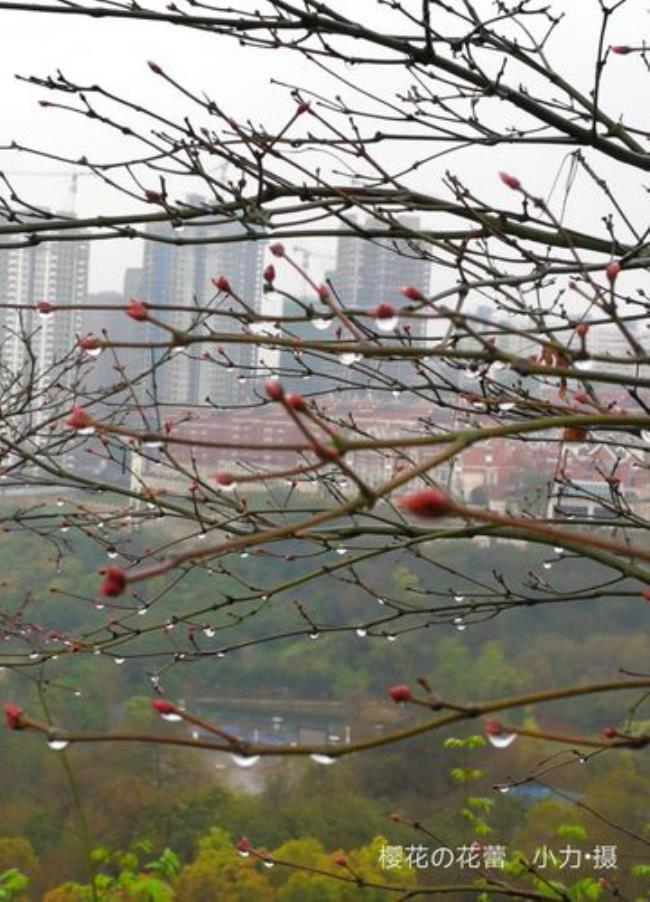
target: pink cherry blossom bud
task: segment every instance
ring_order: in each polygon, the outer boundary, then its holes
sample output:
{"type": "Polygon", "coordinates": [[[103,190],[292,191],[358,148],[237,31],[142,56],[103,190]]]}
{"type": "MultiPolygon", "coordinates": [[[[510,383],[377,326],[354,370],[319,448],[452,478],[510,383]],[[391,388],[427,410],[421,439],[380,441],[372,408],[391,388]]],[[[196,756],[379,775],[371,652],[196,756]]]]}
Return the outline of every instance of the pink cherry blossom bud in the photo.
{"type": "Polygon", "coordinates": [[[71,416],[66,421],[66,425],[71,428],[77,430],[88,428],[93,422],[92,418],[85,409],[79,406],[72,407],[71,416]]]}
{"type": "Polygon", "coordinates": [[[227,486],[232,485],[235,480],[231,474],[224,472],[220,472],[215,475],[214,479],[218,485],[227,486]]]}
{"type": "Polygon", "coordinates": [[[145,190],[145,198],[149,203],[153,203],[164,204],[164,197],[162,193],[158,191],[150,190],[145,190]]]}
{"type": "Polygon", "coordinates": [[[582,338],[586,336],[589,330],[589,324],[584,322],[580,322],[582,323],[578,323],[575,330],[577,335],[582,338]]]}
{"type": "Polygon", "coordinates": [[[330,297],[330,291],[327,285],[320,283],[317,289],[317,293],[320,300],[325,303],[330,297]]]}
{"type": "Polygon", "coordinates": [[[137,321],[144,321],[148,319],[147,305],[144,301],[134,298],[130,298],[127,304],[126,312],[129,317],[137,321]]]}
{"type": "Polygon", "coordinates": [[[170,434],[174,427],[174,422],[173,417],[169,416],[165,418],[163,425],[166,434],[170,434]]]}
{"type": "Polygon", "coordinates": [[[235,846],[236,850],[241,853],[246,854],[250,852],[251,848],[250,842],[246,836],[242,836],[238,841],[235,846]]]}
{"type": "Polygon", "coordinates": [[[36,305],[38,312],[42,314],[46,314],[50,313],[54,310],[54,306],[50,302],[44,301],[38,301],[36,305]]]}
{"type": "Polygon", "coordinates": [[[286,402],[288,406],[295,410],[299,412],[305,412],[307,409],[307,405],[303,396],[297,393],[291,393],[286,395],[286,402]]]}
{"type": "Polygon", "coordinates": [[[264,269],[263,276],[264,280],[269,283],[273,283],[275,279],[276,275],[275,267],[271,263],[264,269]]]}
{"type": "Polygon", "coordinates": [[[615,727],[609,726],[602,730],[603,735],[607,738],[616,738],[619,734],[618,730],[615,727]]]}
{"type": "Polygon", "coordinates": [[[220,275],[220,276],[212,278],[212,282],[215,287],[220,291],[227,293],[231,293],[231,286],[229,281],[227,277],[220,275]]]}
{"type": "Polygon", "coordinates": [[[407,298],[414,301],[419,301],[423,299],[423,295],[421,290],[414,286],[410,285],[408,286],[404,286],[400,289],[400,293],[407,298]]]}
{"type": "Polygon", "coordinates": [[[100,340],[94,336],[91,335],[81,338],[77,341],[77,347],[84,350],[90,351],[99,349],[101,346],[100,340]]]}
{"type": "Polygon", "coordinates": [[[436,488],[425,488],[416,491],[400,499],[399,505],[405,510],[414,515],[424,518],[435,518],[443,516],[448,513],[453,509],[452,503],[448,496],[442,491],[436,488]]]}
{"type": "Polygon", "coordinates": [[[163,71],[161,67],[156,63],[152,61],[148,61],[148,66],[153,73],[158,75],[162,75],[163,71]]]}
{"type": "Polygon", "coordinates": [[[521,190],[521,184],[519,180],[515,177],[509,174],[504,172],[500,172],[499,176],[501,180],[505,185],[513,190],[521,190]]]}
{"type": "Polygon", "coordinates": [[[605,271],[606,277],[610,283],[610,285],[614,283],[621,269],[621,265],[619,261],[613,260],[607,267],[605,271]]]}
{"type": "Polygon", "coordinates": [[[505,732],[502,723],[496,719],[490,718],[485,720],[484,725],[484,729],[486,734],[494,736],[498,736],[505,732]]]}
{"type": "Polygon", "coordinates": [[[165,700],[156,698],[151,701],[152,708],[160,714],[163,715],[172,714],[176,712],[176,707],[171,703],[165,700]]]}
{"type": "Polygon", "coordinates": [[[396,311],[394,307],[387,303],[382,303],[368,311],[372,317],[380,319],[389,319],[396,316],[396,311]]]}
{"type": "Polygon", "coordinates": [[[586,393],[582,392],[576,392],[573,397],[574,401],[578,404],[586,404],[590,402],[590,398],[586,393]]]}
{"type": "Polygon", "coordinates": [[[280,258],[285,256],[285,250],[284,246],[281,242],[277,242],[269,246],[270,252],[276,257],[280,258]]]}
{"type": "Polygon", "coordinates": [[[21,708],[11,703],[6,703],[4,706],[5,721],[6,725],[9,729],[16,730],[24,729],[24,725],[22,721],[23,712],[21,708]]]}
{"type": "Polygon", "coordinates": [[[641,591],[640,596],[641,594],[641,597],[648,601],[650,601],[650,587],[648,587],[641,591]]]}
{"type": "Polygon", "coordinates": [[[611,51],[615,54],[620,55],[625,55],[633,52],[633,48],[629,46],[621,45],[610,46],[611,51]]]}
{"type": "Polygon", "coordinates": [[[398,684],[393,686],[389,690],[389,695],[392,700],[397,703],[403,703],[412,700],[412,693],[408,684],[398,684]]]}
{"type": "Polygon", "coordinates": [[[284,390],[281,384],[275,380],[268,380],[265,384],[265,391],[269,399],[275,401],[279,401],[283,399],[284,395],[284,390]]]}
{"type": "Polygon", "coordinates": [[[105,577],[100,587],[100,593],[105,596],[114,597],[122,595],[126,587],[126,575],[123,569],[116,565],[110,565],[99,572],[105,577]]]}

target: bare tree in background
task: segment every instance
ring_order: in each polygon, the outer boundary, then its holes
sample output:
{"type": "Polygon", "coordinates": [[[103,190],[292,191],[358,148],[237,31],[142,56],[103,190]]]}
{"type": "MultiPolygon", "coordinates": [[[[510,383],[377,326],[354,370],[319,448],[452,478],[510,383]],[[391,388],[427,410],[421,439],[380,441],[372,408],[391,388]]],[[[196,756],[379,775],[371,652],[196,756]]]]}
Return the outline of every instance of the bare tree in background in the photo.
{"type": "MultiPolygon", "coordinates": [[[[158,735],[154,740],[218,749],[244,756],[297,755],[337,758],[471,718],[562,698],[619,690],[631,705],[650,685],[647,672],[484,702],[441,699],[413,673],[389,690],[394,700],[434,710],[433,717],[337,746],[281,746],[244,742],[166,699],[164,676],[170,669],[283,637],[238,635],[240,625],[300,590],[293,638],[352,632],[388,644],[402,633],[434,626],[464,628],[526,606],[532,631],[539,606],[615,597],[643,613],[650,594],[648,447],[650,436],[647,273],[650,255],[645,197],[650,158],[647,128],[604,101],[611,83],[644,82],[649,63],[645,42],[618,34],[617,19],[633,2],[593,2],[600,21],[591,83],[579,89],[569,69],[563,4],[381,1],[358,4],[264,0],[249,9],[183,1],[158,11],[125,3],[0,3],[2,15],[25,9],[38,16],[117,18],[197,31],[241,43],[242,53],[267,50],[301,58],[312,74],[299,84],[277,84],[282,126],[253,122],[152,59],[144,73],[161,92],[182,97],[186,115],[173,118],[102,86],[72,82],[64,72],[28,76],[50,123],[83,116],[114,135],[114,157],[95,159],[83,149],[69,158],[12,142],[1,149],[4,169],[10,160],[65,163],[102,181],[124,197],[124,215],[55,215],[2,177],[0,245],[6,260],[127,237],[146,240],[152,273],[173,256],[188,300],[154,298],[145,289],[117,306],[43,297],[26,303],[4,283],[1,392],[4,529],[37,533],[65,557],[69,533],[80,529],[111,557],[102,575],[76,602],[98,609],[93,629],[64,636],[31,619],[29,598],[2,612],[3,665],[43,680],[53,659],[69,653],[149,660],[160,714],[199,724],[213,739],[158,735]],[[555,569],[576,558],[598,563],[608,574],[564,589],[542,572],[524,572],[516,585],[495,571],[490,581],[442,567],[438,545],[468,540],[508,544],[514,556],[541,545],[555,569]],[[387,555],[427,568],[424,589],[407,603],[373,583],[370,563],[387,555]],[[309,607],[309,585],[353,583],[366,612],[361,620],[315,618],[309,607]],[[182,583],[198,571],[226,575],[240,585],[236,596],[217,593],[199,610],[186,610],[182,583]],[[251,586],[239,559],[250,554],[296,563],[296,577],[251,586]],[[249,249],[248,275],[259,266],[265,305],[226,266],[242,245],[249,249]],[[338,240],[338,263],[321,283],[307,259],[324,248],[315,239],[338,240]],[[51,495],[32,504],[24,492],[48,487],[64,499],[64,512],[51,495]],[[189,287],[187,263],[213,291],[189,287]],[[143,545],[142,536],[160,523],[159,545],[143,545]],[[172,593],[176,601],[172,617],[156,615],[172,593]],[[423,277],[404,284],[397,276],[411,271],[423,277]]],[[[627,722],[622,701],[621,727],[597,736],[564,735],[487,721],[492,736],[531,735],[574,746],[645,749],[650,739],[627,722]]],[[[63,743],[117,738],[67,731],[10,708],[9,725],[39,729],[63,743]]]]}

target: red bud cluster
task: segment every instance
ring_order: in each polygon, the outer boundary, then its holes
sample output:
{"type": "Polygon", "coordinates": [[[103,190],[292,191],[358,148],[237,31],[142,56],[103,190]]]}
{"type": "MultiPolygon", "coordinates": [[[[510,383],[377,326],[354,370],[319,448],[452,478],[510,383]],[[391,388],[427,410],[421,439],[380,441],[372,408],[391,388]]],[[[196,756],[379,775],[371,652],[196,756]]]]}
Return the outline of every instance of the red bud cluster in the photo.
{"type": "Polygon", "coordinates": [[[100,593],[105,596],[111,597],[115,597],[123,594],[127,584],[126,575],[123,569],[116,565],[110,565],[99,572],[105,577],[100,586],[100,593]]]}

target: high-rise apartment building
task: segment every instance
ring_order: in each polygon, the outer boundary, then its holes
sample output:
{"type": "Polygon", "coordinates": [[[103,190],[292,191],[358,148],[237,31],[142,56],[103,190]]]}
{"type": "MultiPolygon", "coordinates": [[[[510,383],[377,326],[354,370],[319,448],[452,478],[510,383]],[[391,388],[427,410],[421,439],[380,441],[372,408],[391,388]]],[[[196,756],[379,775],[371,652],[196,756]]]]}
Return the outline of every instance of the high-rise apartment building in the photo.
{"type": "MultiPolygon", "coordinates": [[[[382,238],[342,237],[338,239],[335,271],[331,275],[331,282],[342,304],[347,308],[372,308],[382,303],[389,303],[398,309],[408,303],[399,290],[404,286],[412,286],[427,294],[429,290],[431,275],[431,264],[425,255],[426,245],[417,239],[421,223],[416,216],[402,216],[399,221],[414,236],[402,239],[382,238]]],[[[386,337],[404,345],[422,345],[426,337],[425,320],[421,319],[399,320],[394,334],[386,337]]],[[[395,384],[411,384],[415,375],[414,364],[404,358],[378,365],[377,370],[395,384]]],[[[382,224],[370,218],[360,225],[361,230],[382,228],[382,224]]]]}
{"type": "MultiPolygon", "coordinates": [[[[149,228],[150,239],[145,245],[140,296],[148,303],[167,307],[196,305],[203,308],[216,297],[216,290],[211,281],[214,276],[225,275],[234,291],[255,311],[260,311],[262,291],[263,244],[254,240],[178,246],[169,241],[175,237],[175,230],[168,224],[157,224],[149,228]]],[[[198,343],[175,353],[157,352],[156,360],[165,359],[157,372],[156,382],[158,398],[166,405],[202,404],[208,396],[213,405],[244,403],[252,394],[251,372],[256,360],[254,344],[225,343],[224,354],[219,354],[210,343],[198,343]],[[210,359],[201,359],[206,350],[210,355],[210,359]]],[[[199,315],[199,324],[193,311],[158,310],[155,316],[181,332],[191,328],[195,334],[214,332],[238,332],[238,321],[219,315],[218,311],[243,310],[230,296],[222,295],[214,305],[215,312],[206,317],[199,315]]],[[[188,225],[184,234],[199,239],[212,239],[243,232],[243,227],[236,223],[205,225],[188,225]]],[[[149,325],[144,328],[147,340],[166,341],[170,337],[159,328],[149,325]]],[[[190,198],[189,202],[200,206],[200,199],[190,198]]]]}
{"type": "Polygon", "coordinates": [[[61,309],[42,317],[35,308],[39,301],[46,301],[54,306],[83,305],[88,288],[89,242],[80,240],[72,242],[49,242],[33,248],[20,247],[0,249],[0,296],[5,305],[19,304],[23,309],[4,307],[0,310],[0,357],[5,373],[21,374],[29,358],[36,361],[39,378],[46,378],[48,371],[74,347],[76,334],[82,329],[82,311],[61,309]]]}

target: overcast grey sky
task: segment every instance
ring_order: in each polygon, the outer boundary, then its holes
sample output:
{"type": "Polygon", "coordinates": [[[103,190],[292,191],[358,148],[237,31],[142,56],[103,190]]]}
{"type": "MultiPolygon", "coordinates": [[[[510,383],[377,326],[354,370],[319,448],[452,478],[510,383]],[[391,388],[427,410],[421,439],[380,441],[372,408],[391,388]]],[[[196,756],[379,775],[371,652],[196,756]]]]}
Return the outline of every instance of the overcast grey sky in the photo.
{"type": "MultiPolygon", "coordinates": [[[[53,75],[59,66],[69,78],[89,84],[97,82],[116,93],[141,100],[170,115],[183,115],[187,104],[150,72],[145,62],[152,58],[198,92],[205,90],[241,117],[265,122],[269,129],[285,121],[293,105],[285,90],[270,84],[271,77],[323,89],[323,78],[296,55],[279,51],[265,52],[241,48],[234,40],[163,25],[0,11],[0,96],[2,100],[1,145],[13,140],[79,156],[83,153],[94,160],[112,158],[115,140],[110,131],[77,117],[39,107],[37,101],[49,95],[39,88],[18,83],[13,74],[53,75]]],[[[567,12],[567,22],[561,26],[561,37],[551,46],[551,55],[558,67],[584,88],[588,83],[594,59],[598,3],[594,0],[558,0],[553,8],[567,12]]],[[[484,152],[478,157],[469,153],[445,159],[439,175],[450,165],[476,189],[497,190],[493,177],[496,165],[550,186],[555,173],[545,150],[527,153],[503,147],[488,166],[484,152]]],[[[619,57],[609,69],[602,96],[610,111],[648,126],[647,93],[641,89],[645,79],[639,58],[619,57]]],[[[123,268],[138,262],[141,251],[133,242],[104,242],[93,247],[92,289],[121,287],[123,268]]],[[[635,43],[648,33],[647,0],[631,0],[613,20],[608,43],[635,43]]],[[[17,187],[55,209],[68,206],[70,182],[64,178],[27,176],[16,181],[17,187]]],[[[124,211],[125,200],[95,186],[89,191],[88,179],[80,184],[77,211],[81,216],[96,212],[98,205],[104,213],[124,211]]],[[[40,159],[1,153],[0,167],[8,171],[54,171],[58,168],[40,159]]],[[[375,0],[337,3],[349,16],[371,14],[374,28],[382,25],[375,0]]],[[[586,220],[605,211],[592,201],[593,189],[585,184],[583,196],[579,185],[573,202],[583,206],[575,215],[586,220]]],[[[394,68],[373,76],[374,88],[391,97],[396,87],[394,68]]],[[[620,191],[631,191],[630,203],[648,204],[638,187],[621,175],[620,191]]],[[[254,11],[261,3],[244,0],[237,6],[254,11]]],[[[433,193],[443,193],[428,174],[426,187],[433,193]]],[[[478,0],[477,8],[494,9],[489,0],[478,0]]],[[[166,3],[149,3],[149,8],[164,9],[166,3]]]]}

